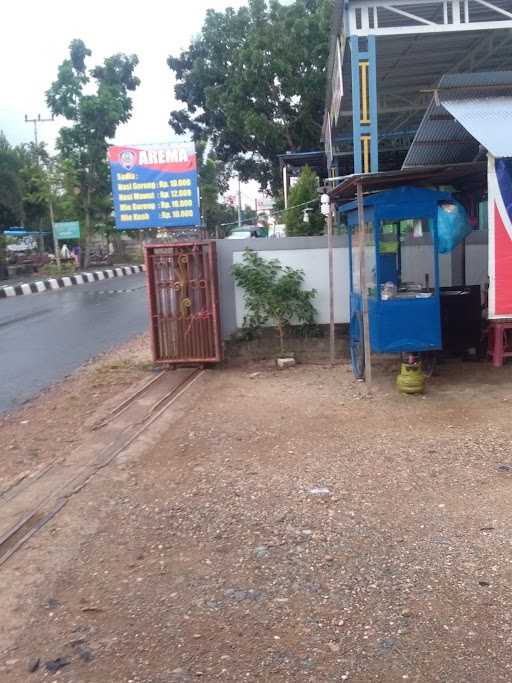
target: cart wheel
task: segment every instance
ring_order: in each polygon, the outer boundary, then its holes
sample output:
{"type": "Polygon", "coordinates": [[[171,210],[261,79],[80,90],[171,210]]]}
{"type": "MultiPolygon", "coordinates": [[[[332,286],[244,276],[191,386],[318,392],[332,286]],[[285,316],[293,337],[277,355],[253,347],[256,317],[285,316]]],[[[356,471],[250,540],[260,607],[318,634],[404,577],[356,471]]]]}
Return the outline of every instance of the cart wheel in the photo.
{"type": "Polygon", "coordinates": [[[364,379],[365,369],[365,357],[364,348],[363,327],[362,314],[359,312],[353,312],[350,324],[350,343],[352,367],[355,378],[359,380],[364,379]]]}
{"type": "Polygon", "coordinates": [[[437,353],[434,351],[427,351],[425,352],[421,352],[420,357],[421,365],[423,373],[425,377],[430,377],[434,374],[437,364],[437,353]]]}

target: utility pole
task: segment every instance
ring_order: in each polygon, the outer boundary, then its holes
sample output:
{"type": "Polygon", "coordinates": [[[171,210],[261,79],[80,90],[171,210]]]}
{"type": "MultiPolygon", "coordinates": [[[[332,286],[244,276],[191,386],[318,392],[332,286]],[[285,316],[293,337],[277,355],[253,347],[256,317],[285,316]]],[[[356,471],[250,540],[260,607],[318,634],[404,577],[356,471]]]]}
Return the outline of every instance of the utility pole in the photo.
{"type": "Polygon", "coordinates": [[[330,342],[329,346],[330,350],[330,362],[332,366],[335,364],[335,328],[334,305],[334,256],[333,233],[333,224],[332,207],[327,187],[321,197],[321,212],[326,218],[327,226],[328,248],[328,261],[329,283],[329,334],[330,342]]]}
{"type": "Polygon", "coordinates": [[[285,212],[288,208],[288,169],[286,164],[284,164],[283,167],[283,188],[284,204],[285,212]]]}
{"type": "MultiPolygon", "coordinates": [[[[50,122],[54,122],[54,117],[48,118],[42,118],[40,114],[33,118],[29,118],[25,113],[25,123],[32,123],[34,128],[34,138],[36,163],[39,167],[38,135],[38,125],[41,123],[50,122]]],[[[54,244],[54,250],[57,263],[60,269],[60,257],[58,247],[58,241],[56,238],[54,216],[51,195],[51,188],[50,190],[48,200],[51,225],[54,244]]],[[[40,251],[43,251],[43,243],[42,236],[40,233],[39,244],[40,251]]]]}
{"type": "Polygon", "coordinates": [[[242,226],[242,204],[241,185],[240,176],[238,173],[238,227],[241,228],[242,226]]]}
{"type": "Polygon", "coordinates": [[[33,118],[29,118],[25,113],[25,123],[33,123],[34,129],[34,134],[35,150],[37,162],[39,165],[38,142],[38,124],[46,122],[53,122],[54,118],[53,116],[50,118],[42,118],[40,114],[33,118]]]}

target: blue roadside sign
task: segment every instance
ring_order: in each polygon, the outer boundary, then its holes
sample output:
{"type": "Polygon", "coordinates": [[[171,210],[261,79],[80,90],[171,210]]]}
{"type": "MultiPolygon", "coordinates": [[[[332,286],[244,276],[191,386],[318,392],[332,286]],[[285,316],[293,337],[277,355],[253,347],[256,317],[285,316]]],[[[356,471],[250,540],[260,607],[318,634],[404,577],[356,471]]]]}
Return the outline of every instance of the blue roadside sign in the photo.
{"type": "Polygon", "coordinates": [[[167,143],[169,144],[125,147],[113,147],[109,149],[116,228],[120,230],[158,228],[175,228],[199,226],[201,221],[199,202],[197,163],[194,143],[167,143]]]}

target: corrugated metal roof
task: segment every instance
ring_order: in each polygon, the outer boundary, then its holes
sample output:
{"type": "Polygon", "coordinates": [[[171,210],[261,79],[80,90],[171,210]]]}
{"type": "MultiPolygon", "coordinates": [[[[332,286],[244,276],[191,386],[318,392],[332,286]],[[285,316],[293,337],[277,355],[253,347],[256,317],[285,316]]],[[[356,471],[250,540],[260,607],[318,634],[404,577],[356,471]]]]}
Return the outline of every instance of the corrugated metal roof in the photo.
{"type": "Polygon", "coordinates": [[[374,192],[404,185],[413,185],[419,187],[430,187],[448,184],[457,186],[462,186],[467,190],[473,187],[480,187],[486,183],[487,164],[485,160],[481,162],[447,165],[441,165],[421,167],[369,174],[355,174],[347,176],[329,193],[334,200],[341,201],[347,201],[354,197],[358,183],[362,184],[364,192],[374,192]]]}
{"type": "Polygon", "coordinates": [[[405,158],[403,168],[440,164],[463,163],[474,160],[479,150],[479,145],[462,125],[440,104],[433,99],[428,108],[405,158]]]}
{"type": "Polygon", "coordinates": [[[403,169],[430,164],[464,163],[477,159],[481,147],[489,151],[495,156],[507,157],[512,155],[512,71],[488,73],[447,74],[442,77],[420,125],[404,162],[403,169]]]}
{"type": "Polygon", "coordinates": [[[471,88],[475,87],[482,88],[487,88],[497,86],[512,86],[512,71],[499,71],[471,73],[458,73],[444,74],[441,78],[438,85],[439,89],[471,88]]]}

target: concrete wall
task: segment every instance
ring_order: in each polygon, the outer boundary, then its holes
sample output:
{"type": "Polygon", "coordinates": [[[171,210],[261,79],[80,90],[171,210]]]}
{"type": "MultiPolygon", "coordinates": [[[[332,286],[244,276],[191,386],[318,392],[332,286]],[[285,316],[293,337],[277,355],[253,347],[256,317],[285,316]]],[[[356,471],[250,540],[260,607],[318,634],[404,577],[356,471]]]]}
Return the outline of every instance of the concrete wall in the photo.
{"type": "MultiPolygon", "coordinates": [[[[328,252],[326,248],[318,248],[314,249],[303,249],[276,251],[263,251],[259,254],[266,259],[279,259],[282,265],[301,269],[305,272],[304,289],[316,289],[317,291],[314,302],[317,312],[317,323],[322,324],[328,324],[330,319],[329,304],[328,277],[328,252]]],[[[335,248],[334,253],[334,284],[335,298],[334,305],[336,322],[344,322],[348,321],[349,299],[349,257],[347,248],[335,248]]],[[[236,286],[235,291],[236,322],[238,327],[242,326],[245,313],[244,292],[236,286]]],[[[233,256],[234,264],[243,260],[243,252],[234,252],[233,256]]]]}
{"type": "MultiPolygon", "coordinates": [[[[328,258],[326,237],[297,237],[277,239],[217,240],[222,333],[223,338],[227,338],[241,327],[245,312],[243,291],[236,287],[231,272],[232,266],[242,259],[244,249],[248,247],[257,251],[264,258],[278,258],[283,265],[304,269],[305,275],[305,287],[317,289],[315,303],[318,313],[318,324],[329,323],[328,294],[328,258]]],[[[463,284],[463,259],[465,258],[467,284],[485,284],[487,276],[487,250],[486,233],[476,233],[468,238],[465,252],[440,255],[440,286],[463,284]]],[[[335,323],[347,323],[349,319],[349,265],[347,236],[335,236],[334,246],[335,294],[335,323]]],[[[429,273],[430,282],[434,282],[430,237],[426,235],[419,240],[409,241],[404,245],[403,264],[404,280],[424,283],[425,273],[429,273]]]]}
{"type": "MultiPolygon", "coordinates": [[[[328,285],[327,237],[296,237],[294,238],[231,240],[218,240],[217,245],[221,316],[222,338],[227,338],[239,328],[243,317],[243,293],[236,288],[231,272],[233,264],[239,261],[246,247],[256,250],[262,257],[278,258],[282,263],[296,267],[303,267],[306,273],[306,287],[318,288],[317,303],[324,302],[328,285]],[[322,252],[325,254],[322,265],[322,252]]],[[[343,318],[343,309],[347,307],[348,285],[348,245],[346,236],[335,236],[335,267],[337,271],[335,283],[337,296],[342,300],[336,304],[339,314],[343,318]]],[[[338,322],[344,322],[341,318],[338,322]]]]}

